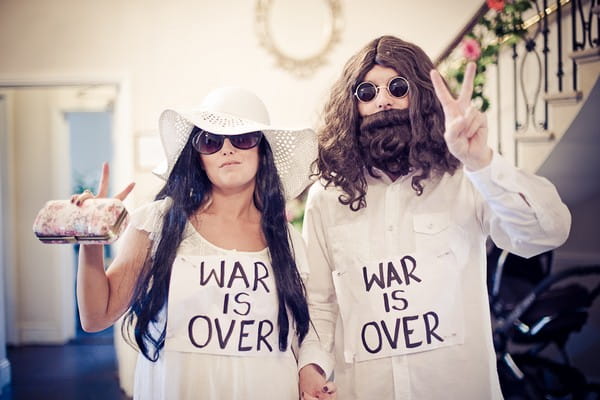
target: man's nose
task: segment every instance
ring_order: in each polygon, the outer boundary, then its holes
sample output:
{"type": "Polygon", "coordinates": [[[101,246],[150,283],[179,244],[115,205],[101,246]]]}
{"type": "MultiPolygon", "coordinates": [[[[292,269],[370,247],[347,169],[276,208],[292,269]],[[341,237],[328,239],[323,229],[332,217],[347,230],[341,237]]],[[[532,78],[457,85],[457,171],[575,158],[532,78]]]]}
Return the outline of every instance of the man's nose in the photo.
{"type": "Polygon", "coordinates": [[[377,108],[381,110],[386,110],[391,108],[392,106],[392,99],[388,92],[385,88],[380,88],[376,96],[375,100],[377,108]]]}

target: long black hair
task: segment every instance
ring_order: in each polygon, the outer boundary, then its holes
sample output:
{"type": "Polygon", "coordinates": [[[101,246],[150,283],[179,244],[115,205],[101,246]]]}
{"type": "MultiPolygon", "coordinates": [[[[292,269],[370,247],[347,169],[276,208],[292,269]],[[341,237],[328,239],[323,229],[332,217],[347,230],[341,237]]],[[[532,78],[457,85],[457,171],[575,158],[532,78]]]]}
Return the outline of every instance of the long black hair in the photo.
{"type": "MultiPolygon", "coordinates": [[[[164,346],[166,331],[166,323],[157,338],[150,326],[157,321],[159,313],[167,301],[172,266],[188,220],[195,212],[208,201],[211,191],[211,183],[201,166],[200,157],[191,144],[193,137],[202,131],[195,126],[166,183],[156,196],[155,201],[168,197],[172,198],[172,205],[163,217],[163,224],[159,242],[153,255],[149,254],[135,286],[130,308],[126,315],[123,334],[130,341],[128,328],[133,326],[135,342],[144,356],[151,361],[158,360],[160,349],[164,346]]],[[[287,349],[290,323],[288,317],[288,310],[292,313],[296,326],[296,334],[301,342],[307,334],[310,321],[304,286],[297,270],[285,212],[285,200],[281,183],[274,161],[273,155],[267,140],[263,138],[259,145],[259,163],[253,200],[257,208],[261,213],[261,226],[269,251],[278,297],[279,350],[283,351],[287,349]]]]}

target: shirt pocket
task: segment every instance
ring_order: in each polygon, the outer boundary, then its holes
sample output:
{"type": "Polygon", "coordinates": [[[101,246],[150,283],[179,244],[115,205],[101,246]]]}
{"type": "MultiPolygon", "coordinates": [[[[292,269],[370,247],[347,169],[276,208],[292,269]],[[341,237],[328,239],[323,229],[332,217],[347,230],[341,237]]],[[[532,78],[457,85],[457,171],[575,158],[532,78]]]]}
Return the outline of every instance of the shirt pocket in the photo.
{"type": "Polygon", "coordinates": [[[368,226],[366,222],[360,222],[330,227],[327,232],[330,248],[330,256],[333,261],[332,276],[340,308],[346,309],[356,302],[359,297],[361,283],[358,272],[361,268],[369,260],[370,252],[368,226]]]}
{"type": "Polygon", "coordinates": [[[343,273],[346,269],[355,267],[367,261],[370,255],[368,225],[366,222],[358,222],[331,227],[327,230],[328,242],[330,245],[330,255],[333,261],[335,270],[343,273]]]}
{"type": "Polygon", "coordinates": [[[413,229],[415,236],[415,241],[417,252],[442,261],[446,264],[450,263],[456,267],[461,268],[465,266],[467,261],[469,249],[469,239],[466,231],[452,219],[450,213],[444,212],[437,213],[427,213],[415,214],[413,217],[413,229]]]}

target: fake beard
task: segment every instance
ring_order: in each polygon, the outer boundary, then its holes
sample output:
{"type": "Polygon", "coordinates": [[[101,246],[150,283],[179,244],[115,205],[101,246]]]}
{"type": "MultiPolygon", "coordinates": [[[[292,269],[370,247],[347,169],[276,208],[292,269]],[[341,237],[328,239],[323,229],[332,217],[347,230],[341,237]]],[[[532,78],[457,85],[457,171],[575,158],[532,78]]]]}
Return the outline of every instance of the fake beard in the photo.
{"type": "Polygon", "coordinates": [[[360,151],[366,166],[371,174],[373,174],[372,168],[375,167],[395,177],[407,175],[410,171],[409,153],[412,134],[408,109],[401,110],[391,109],[363,117],[360,126],[359,143],[360,151]]]}

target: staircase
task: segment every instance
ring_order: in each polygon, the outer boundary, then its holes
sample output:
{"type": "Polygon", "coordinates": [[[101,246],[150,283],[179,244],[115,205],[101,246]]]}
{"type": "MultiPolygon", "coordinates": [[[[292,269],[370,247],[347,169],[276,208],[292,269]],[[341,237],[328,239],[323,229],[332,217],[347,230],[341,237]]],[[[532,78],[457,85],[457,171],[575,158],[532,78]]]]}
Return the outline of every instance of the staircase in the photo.
{"type": "MultiPolygon", "coordinates": [[[[532,1],[538,7],[526,16],[545,15],[544,10],[552,9],[557,10],[529,30],[529,43],[524,42],[512,47],[507,47],[499,54],[498,64],[486,70],[486,84],[484,93],[490,100],[491,108],[487,111],[490,144],[518,167],[548,178],[554,184],[571,212],[572,220],[570,236],[566,243],[554,252],[553,271],[560,272],[570,267],[600,264],[600,134],[600,7],[597,0],[566,0],[532,1]]],[[[584,328],[568,340],[567,351],[573,364],[591,381],[600,382],[600,373],[597,356],[600,352],[600,302],[596,301],[584,328]]]]}
{"type": "Polygon", "coordinates": [[[550,101],[551,113],[555,129],[559,132],[563,132],[559,140],[551,144],[551,149],[537,170],[537,173],[551,180],[557,187],[565,203],[572,208],[593,198],[600,193],[600,79],[600,48],[594,48],[589,51],[579,51],[573,55],[577,68],[581,84],[581,94],[569,103],[565,104],[554,100],[550,101]]]}
{"type": "MultiPolygon", "coordinates": [[[[571,209],[600,195],[600,29],[598,25],[600,8],[595,1],[564,1],[560,12],[556,12],[539,22],[540,26],[530,28],[528,37],[533,51],[527,51],[525,41],[512,48],[508,47],[500,53],[497,66],[488,70],[486,93],[492,104],[488,116],[491,143],[506,157],[522,169],[536,173],[549,179],[555,184],[564,201],[571,209]]],[[[529,15],[536,14],[535,7],[529,15]]]]}

